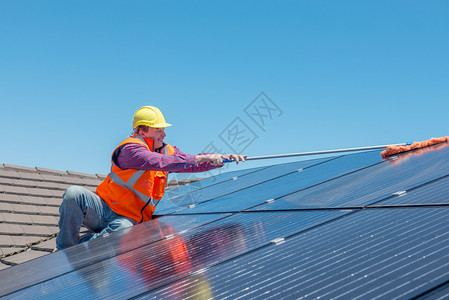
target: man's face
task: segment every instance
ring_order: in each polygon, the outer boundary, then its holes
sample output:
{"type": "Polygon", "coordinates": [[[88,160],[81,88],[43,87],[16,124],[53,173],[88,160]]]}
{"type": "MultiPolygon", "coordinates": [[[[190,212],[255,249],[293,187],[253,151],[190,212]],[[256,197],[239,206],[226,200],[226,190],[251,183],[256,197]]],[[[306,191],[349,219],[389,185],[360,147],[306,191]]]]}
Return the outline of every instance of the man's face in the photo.
{"type": "Polygon", "coordinates": [[[153,139],[154,140],[154,144],[153,146],[155,149],[160,147],[163,145],[163,141],[166,136],[165,132],[165,128],[156,128],[150,127],[149,126],[148,131],[144,132],[142,130],[144,137],[153,139]]]}

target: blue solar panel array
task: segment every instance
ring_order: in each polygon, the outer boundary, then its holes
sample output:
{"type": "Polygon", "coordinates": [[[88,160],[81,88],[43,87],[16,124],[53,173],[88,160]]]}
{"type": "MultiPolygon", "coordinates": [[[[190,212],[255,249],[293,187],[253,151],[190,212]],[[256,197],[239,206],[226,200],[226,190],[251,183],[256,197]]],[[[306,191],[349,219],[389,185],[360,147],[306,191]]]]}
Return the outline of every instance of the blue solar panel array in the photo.
{"type": "Polygon", "coordinates": [[[449,297],[449,144],[442,144],[417,151],[405,153],[383,160],[378,151],[373,151],[278,165],[223,174],[168,193],[156,211],[160,217],[132,228],[90,241],[5,270],[0,271],[0,296],[9,299],[35,298],[56,299],[64,298],[173,299],[303,299],[437,299],[449,297]]]}

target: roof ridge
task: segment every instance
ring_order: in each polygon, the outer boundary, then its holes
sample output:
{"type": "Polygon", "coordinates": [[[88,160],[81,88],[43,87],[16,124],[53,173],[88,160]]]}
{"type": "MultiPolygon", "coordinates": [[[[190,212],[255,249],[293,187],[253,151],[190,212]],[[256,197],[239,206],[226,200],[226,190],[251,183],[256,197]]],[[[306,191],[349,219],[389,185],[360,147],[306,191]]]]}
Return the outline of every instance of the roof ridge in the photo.
{"type": "Polygon", "coordinates": [[[39,174],[55,174],[63,176],[77,176],[81,177],[98,178],[103,179],[107,176],[106,175],[100,174],[92,174],[73,171],[68,170],[64,171],[51,169],[40,167],[33,167],[35,168],[30,167],[15,165],[3,163],[0,167],[1,168],[10,169],[18,171],[35,172],[39,174]]]}

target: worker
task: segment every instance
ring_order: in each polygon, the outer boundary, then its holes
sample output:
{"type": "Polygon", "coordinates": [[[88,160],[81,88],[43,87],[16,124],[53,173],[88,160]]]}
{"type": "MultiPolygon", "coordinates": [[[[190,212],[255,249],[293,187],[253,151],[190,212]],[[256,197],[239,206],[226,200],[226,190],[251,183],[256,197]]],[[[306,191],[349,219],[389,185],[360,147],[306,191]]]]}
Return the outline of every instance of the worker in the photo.
{"type": "Polygon", "coordinates": [[[195,155],[186,154],[164,142],[165,135],[165,128],[169,126],[160,110],[152,106],[144,106],[137,110],[133,117],[133,134],[120,143],[112,153],[112,164],[111,171],[103,182],[97,188],[95,193],[79,186],[73,186],[67,189],[63,196],[63,201],[60,207],[59,232],[56,239],[56,249],[60,250],[85,241],[150,220],[159,201],[163,197],[167,180],[168,173],[202,172],[224,166],[223,160],[245,161],[246,156],[234,154],[217,154],[211,153],[195,155]],[[90,232],[80,238],[80,229],[83,224],[90,232]]]}

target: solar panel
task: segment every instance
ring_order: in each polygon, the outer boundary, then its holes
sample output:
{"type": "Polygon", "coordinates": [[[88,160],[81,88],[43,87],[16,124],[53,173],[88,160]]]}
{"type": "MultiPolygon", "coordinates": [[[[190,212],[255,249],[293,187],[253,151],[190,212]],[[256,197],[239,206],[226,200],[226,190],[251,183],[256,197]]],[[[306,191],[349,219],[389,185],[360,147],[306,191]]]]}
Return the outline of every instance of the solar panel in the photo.
{"type": "Polygon", "coordinates": [[[449,204],[449,176],[444,176],[439,178],[411,189],[402,190],[395,194],[394,197],[390,197],[387,199],[378,203],[377,202],[377,206],[398,205],[406,206],[417,205],[442,205],[449,204]]]}
{"type": "Polygon", "coordinates": [[[305,232],[286,238],[284,243],[268,245],[242,256],[232,259],[169,285],[144,294],[145,298],[169,298],[207,295],[220,299],[277,299],[281,298],[342,299],[409,299],[449,279],[449,222],[447,222],[448,208],[427,208],[425,209],[379,209],[362,210],[305,232]]]}
{"type": "MultiPolygon", "coordinates": [[[[139,240],[146,234],[147,228],[141,225],[135,227],[140,227],[139,232],[124,234],[115,237],[113,245],[108,242],[106,247],[111,251],[116,251],[116,255],[111,255],[107,258],[86,262],[82,258],[89,257],[90,243],[85,247],[81,245],[70,248],[77,251],[66,252],[69,263],[77,266],[72,269],[67,269],[64,273],[7,296],[14,297],[30,297],[37,295],[54,298],[59,298],[68,294],[75,298],[79,298],[94,295],[101,298],[110,297],[128,298],[159,287],[219,263],[268,245],[274,240],[308,229],[351,212],[352,211],[317,211],[285,214],[273,213],[252,213],[232,215],[218,220],[216,215],[207,215],[211,219],[216,218],[213,222],[164,238],[156,235],[158,239],[144,242],[139,240]],[[136,248],[130,251],[131,244],[136,248]]],[[[92,240],[92,247],[98,247],[98,241],[105,245],[105,241],[92,240]]],[[[150,224],[149,229],[153,233],[158,229],[154,224],[150,224]]],[[[184,216],[184,222],[195,216],[184,216]]],[[[166,218],[164,225],[171,224],[166,218]]],[[[169,220],[173,220],[179,217],[171,216],[169,220]]],[[[164,229],[170,233],[176,230],[164,229]]]]}
{"type": "Polygon", "coordinates": [[[146,245],[152,244],[176,233],[191,229],[221,218],[227,216],[227,214],[216,214],[212,215],[198,215],[185,217],[183,216],[172,217],[168,216],[156,219],[110,235],[100,237],[83,244],[74,246],[26,263],[18,265],[0,272],[0,296],[7,294],[13,291],[22,289],[28,286],[53,280],[55,277],[64,276],[76,270],[85,268],[87,266],[102,262],[108,259],[146,245]],[[127,239],[127,243],[122,242],[127,239]]]}
{"type": "Polygon", "coordinates": [[[400,194],[401,192],[437,179],[449,175],[449,160],[443,158],[449,157],[449,147],[437,152],[435,151],[430,152],[424,157],[413,156],[396,160],[388,160],[384,162],[335,179],[283,197],[269,204],[256,208],[258,210],[325,208],[365,206],[394,195],[400,194]]]}
{"type": "MultiPolygon", "coordinates": [[[[193,190],[195,190],[213,186],[220,183],[231,180],[236,177],[244,176],[270,167],[272,166],[263,166],[265,167],[260,167],[249,169],[238,170],[219,174],[216,176],[211,176],[198,181],[192,182],[187,185],[181,185],[175,188],[166,191],[166,194],[164,195],[164,199],[169,199],[175,196],[183,195],[189,193],[193,190]]],[[[203,173],[191,173],[189,174],[181,174],[191,179],[200,178],[203,173]]]]}
{"type": "MultiPolygon", "coordinates": [[[[319,161],[300,162],[242,172],[235,181],[229,175],[201,188],[204,193],[197,206],[184,209],[135,226],[126,231],[118,232],[0,271],[0,295],[7,299],[22,298],[104,298],[186,299],[190,298],[257,299],[309,298],[314,299],[410,299],[417,297],[435,299],[449,295],[449,231],[448,212],[449,148],[446,144],[404,154],[383,161],[377,151],[366,152],[324,159],[319,161]]],[[[169,205],[161,208],[168,212],[178,209],[169,205]]]]}
{"type": "Polygon", "coordinates": [[[337,177],[354,172],[372,165],[378,164],[382,161],[378,152],[366,152],[347,156],[337,157],[319,164],[313,165],[306,167],[298,172],[290,172],[276,178],[266,181],[259,177],[259,184],[251,186],[234,193],[202,203],[194,207],[182,210],[175,213],[194,213],[217,212],[239,211],[263,204],[271,199],[282,197],[308,187],[319,184],[337,177]]]}
{"type": "Polygon", "coordinates": [[[197,189],[201,181],[197,182],[196,186],[183,188],[188,191],[190,188],[190,192],[182,195],[172,196],[169,198],[165,198],[158,206],[154,214],[165,214],[179,210],[181,207],[199,203],[220,197],[224,195],[232,193],[260,183],[262,179],[266,181],[295,172],[299,169],[307,168],[313,165],[319,164],[329,160],[328,158],[305,161],[302,161],[271,166],[262,168],[258,168],[252,172],[247,171],[240,174],[236,172],[232,172],[232,178],[228,175],[218,176],[218,178],[225,177],[228,179],[224,180],[218,179],[215,184],[205,186],[197,189]]]}

